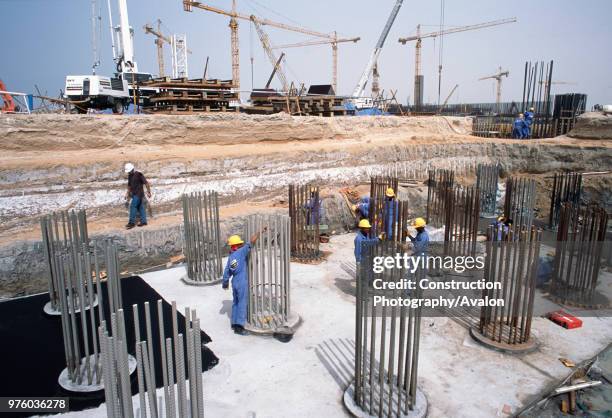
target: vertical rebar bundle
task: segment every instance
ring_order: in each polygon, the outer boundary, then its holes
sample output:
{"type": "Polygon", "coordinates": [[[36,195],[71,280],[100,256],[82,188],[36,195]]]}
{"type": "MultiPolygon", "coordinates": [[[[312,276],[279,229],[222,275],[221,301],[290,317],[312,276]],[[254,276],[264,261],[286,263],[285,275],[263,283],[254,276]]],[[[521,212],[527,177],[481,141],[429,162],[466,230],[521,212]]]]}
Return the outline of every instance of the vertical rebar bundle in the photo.
{"type": "Polygon", "coordinates": [[[218,196],[216,192],[208,191],[186,194],[182,195],[185,242],[184,250],[187,263],[187,277],[181,278],[185,283],[193,285],[208,285],[218,283],[222,278],[223,269],[221,257],[221,250],[219,216],[218,196]]]}
{"type": "Polygon", "coordinates": [[[291,313],[290,284],[290,221],[288,216],[278,215],[263,216],[259,215],[252,215],[247,218],[245,236],[249,237],[256,233],[260,233],[260,237],[252,247],[249,258],[249,300],[247,318],[249,329],[253,331],[272,332],[279,327],[286,326],[293,320],[291,313]]]}
{"type": "Polygon", "coordinates": [[[54,315],[58,315],[60,310],[59,306],[60,288],[58,274],[57,255],[61,255],[70,252],[74,254],[82,249],[83,245],[89,245],[86,216],[85,210],[67,211],[55,212],[40,219],[44,255],[47,263],[48,277],[48,284],[50,299],[49,305],[45,307],[45,311],[49,314],[54,315]]]}
{"type": "Polygon", "coordinates": [[[498,184],[500,173],[500,164],[492,164],[488,165],[484,164],[478,164],[476,172],[477,179],[476,180],[476,188],[480,190],[480,200],[481,214],[484,216],[489,216],[494,214],[496,210],[498,186],[498,184]]]}
{"type": "Polygon", "coordinates": [[[530,334],[533,313],[534,299],[541,238],[541,231],[534,227],[528,229],[501,231],[491,225],[488,229],[488,236],[484,274],[484,281],[496,285],[482,291],[482,300],[503,300],[503,304],[493,306],[489,304],[481,307],[479,327],[471,329],[472,336],[484,344],[501,350],[518,351],[529,350],[536,346],[530,334]],[[502,233],[502,240],[497,240],[498,235],[502,233]]]}
{"type": "Polygon", "coordinates": [[[441,169],[429,170],[427,206],[427,213],[426,217],[427,223],[440,226],[445,222],[446,210],[446,202],[450,194],[454,185],[454,171],[441,169]]]}
{"type": "Polygon", "coordinates": [[[319,227],[321,219],[322,209],[322,203],[319,197],[319,187],[310,185],[298,186],[291,184],[289,187],[289,214],[291,222],[291,255],[299,259],[308,260],[316,259],[320,256],[319,247],[319,227]]]}
{"type": "Polygon", "coordinates": [[[551,88],[553,65],[552,59],[549,63],[541,62],[536,62],[535,65],[530,62],[525,63],[523,94],[522,105],[522,113],[524,113],[534,106],[534,115],[533,122],[531,126],[531,138],[547,138],[552,136],[552,125],[551,120],[552,108],[550,90],[551,88]]]}
{"type": "Polygon", "coordinates": [[[446,206],[444,245],[444,254],[452,256],[454,255],[459,256],[474,255],[476,250],[479,218],[480,218],[480,193],[478,189],[472,187],[468,188],[456,188],[446,188],[449,192],[447,197],[446,206]]]}
{"type": "Polygon", "coordinates": [[[567,201],[561,205],[557,235],[556,249],[550,288],[550,293],[564,303],[587,307],[596,307],[600,305],[607,305],[607,299],[596,292],[602,256],[602,252],[607,230],[609,216],[604,209],[597,207],[585,208],[567,201]]]}
{"type": "Polygon", "coordinates": [[[371,232],[372,236],[376,236],[385,230],[385,225],[386,220],[385,211],[385,193],[388,188],[392,188],[396,194],[397,197],[399,182],[397,177],[373,176],[370,181],[370,197],[369,220],[372,226],[371,232]]]}
{"type": "Polygon", "coordinates": [[[85,243],[81,249],[56,256],[57,280],[59,287],[59,304],[66,363],[66,368],[60,376],[59,382],[65,389],[73,391],[87,391],[98,390],[101,383],[101,368],[100,349],[97,337],[97,329],[100,321],[104,321],[104,307],[107,302],[112,314],[122,307],[122,299],[116,245],[109,241],[105,241],[104,256],[100,256],[95,246],[91,252],[85,243]],[[101,268],[106,265],[108,301],[104,301],[101,290],[102,273],[101,268]],[[93,305],[94,287],[99,298],[97,316],[93,305]],[[87,310],[79,308],[83,306],[93,306],[87,310]]]}
{"type": "Polygon", "coordinates": [[[506,182],[504,213],[506,218],[512,219],[512,224],[514,228],[519,230],[524,229],[530,230],[532,226],[534,218],[534,211],[536,195],[536,187],[535,180],[524,178],[508,178],[506,182]]]}
{"type": "Polygon", "coordinates": [[[554,173],[553,186],[551,193],[551,200],[549,216],[549,227],[554,228],[559,224],[560,213],[562,204],[568,202],[576,205],[580,203],[582,188],[582,174],[569,172],[570,173],[554,173]]]}
{"type": "MultiPolygon", "coordinates": [[[[141,330],[138,304],[132,306],[135,336],[136,367],[138,387],[139,407],[137,411],[140,417],[204,418],[204,402],[202,376],[202,348],[200,322],[195,311],[186,307],[184,316],[185,326],[185,335],[178,332],[179,323],[176,302],[172,301],[172,330],[166,330],[164,325],[163,300],[157,300],[157,310],[159,339],[153,337],[150,305],[145,301],[144,308],[145,319],[144,336],[141,330]],[[162,402],[158,402],[156,394],[155,353],[161,355],[162,375],[162,402]]],[[[133,415],[131,391],[123,392],[120,378],[128,371],[125,362],[109,362],[104,370],[105,376],[111,376],[112,381],[118,383],[109,388],[106,394],[108,416],[112,418],[120,418],[133,415]],[[129,406],[128,413],[110,414],[124,405],[129,406]]],[[[112,358],[122,358],[121,345],[111,343],[105,346],[104,354],[112,358]],[[120,352],[115,351],[118,347],[120,352]]]]}
{"type": "MultiPolygon", "coordinates": [[[[421,411],[414,416],[424,416],[426,409],[426,399],[417,386],[420,334],[421,308],[399,307],[375,306],[374,295],[381,295],[381,291],[374,288],[372,284],[374,279],[380,279],[384,282],[399,282],[408,271],[402,268],[386,269],[380,274],[373,274],[373,257],[382,256],[392,256],[403,251],[401,244],[393,242],[381,242],[377,244],[365,245],[362,251],[363,256],[357,279],[354,382],[345,393],[344,402],[355,416],[353,408],[356,406],[361,414],[356,416],[401,417],[421,411]]],[[[408,297],[405,291],[395,290],[383,292],[388,298],[408,297]]],[[[418,287],[410,297],[418,298],[421,291],[418,287]]],[[[416,273],[419,278],[424,274],[424,270],[420,269],[416,273]]]]}

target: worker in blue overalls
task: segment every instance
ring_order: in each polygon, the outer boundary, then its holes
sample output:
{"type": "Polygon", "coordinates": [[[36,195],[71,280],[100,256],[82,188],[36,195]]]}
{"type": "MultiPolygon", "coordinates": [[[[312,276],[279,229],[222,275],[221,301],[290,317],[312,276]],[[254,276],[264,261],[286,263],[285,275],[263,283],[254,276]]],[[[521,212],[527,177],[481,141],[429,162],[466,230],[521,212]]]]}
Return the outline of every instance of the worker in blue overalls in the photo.
{"type": "Polygon", "coordinates": [[[429,236],[427,231],[425,230],[426,222],[424,218],[418,217],[413,221],[412,226],[416,229],[417,233],[414,237],[409,234],[407,236],[413,244],[414,250],[414,255],[419,256],[424,256],[427,254],[429,247],[429,236]]]}
{"type": "Polygon", "coordinates": [[[375,243],[379,241],[379,238],[371,238],[370,235],[371,225],[368,219],[361,219],[358,225],[359,230],[354,240],[354,253],[356,265],[356,272],[357,278],[359,278],[362,255],[363,246],[369,243],[375,243]]]}
{"type": "Polygon", "coordinates": [[[369,196],[363,196],[358,204],[352,206],[353,211],[358,213],[360,217],[360,219],[369,218],[369,214],[370,198],[369,196]]]}
{"type": "Polygon", "coordinates": [[[394,225],[398,218],[399,207],[399,203],[396,199],[396,196],[393,188],[387,187],[385,194],[385,198],[383,210],[384,228],[383,230],[387,239],[391,239],[393,234],[394,225]]]}
{"type": "Polygon", "coordinates": [[[534,119],[534,108],[530,107],[529,111],[525,112],[524,117],[525,126],[524,133],[524,138],[530,138],[531,136],[531,127],[533,123],[534,119]]]}
{"type": "Polygon", "coordinates": [[[304,206],[307,211],[307,225],[313,225],[320,224],[321,220],[324,215],[324,210],[321,199],[317,197],[316,188],[312,188],[310,193],[310,197],[307,201],[304,206]]]}
{"type": "Polygon", "coordinates": [[[525,130],[525,125],[524,116],[521,112],[513,123],[512,136],[515,139],[522,139],[524,138],[525,130]]]}
{"type": "Polygon", "coordinates": [[[250,237],[250,242],[245,244],[240,235],[233,235],[229,237],[228,244],[231,250],[223,275],[222,285],[223,289],[229,289],[229,279],[232,278],[232,286],[233,300],[231,318],[231,327],[236,334],[243,335],[248,335],[248,333],[244,328],[247,318],[247,311],[249,295],[248,276],[248,259],[251,248],[256,242],[259,237],[259,232],[250,237]]]}

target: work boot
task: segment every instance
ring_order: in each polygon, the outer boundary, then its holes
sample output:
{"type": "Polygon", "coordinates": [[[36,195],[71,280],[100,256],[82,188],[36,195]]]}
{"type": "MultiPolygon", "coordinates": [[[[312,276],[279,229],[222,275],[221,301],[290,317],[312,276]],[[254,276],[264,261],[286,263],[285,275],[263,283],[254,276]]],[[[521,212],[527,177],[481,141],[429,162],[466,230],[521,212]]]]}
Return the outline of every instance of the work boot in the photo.
{"type": "Polygon", "coordinates": [[[132,223],[127,223],[129,224],[126,224],[125,228],[129,230],[130,229],[131,229],[136,225],[132,223]]]}
{"type": "Polygon", "coordinates": [[[140,227],[146,226],[147,225],[146,221],[145,223],[141,222],[139,222],[137,226],[140,227]]]}
{"type": "Polygon", "coordinates": [[[235,325],[234,328],[234,333],[240,335],[245,336],[249,335],[249,331],[245,330],[243,326],[239,325],[235,325]]]}

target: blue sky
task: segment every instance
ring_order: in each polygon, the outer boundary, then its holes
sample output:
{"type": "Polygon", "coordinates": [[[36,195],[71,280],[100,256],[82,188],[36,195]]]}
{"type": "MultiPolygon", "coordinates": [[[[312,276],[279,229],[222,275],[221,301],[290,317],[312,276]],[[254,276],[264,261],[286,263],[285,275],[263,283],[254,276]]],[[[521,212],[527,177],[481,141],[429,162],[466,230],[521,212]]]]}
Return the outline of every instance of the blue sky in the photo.
{"type": "MultiPolygon", "coordinates": [[[[573,1],[569,0],[510,1],[504,0],[446,0],[446,25],[465,25],[516,16],[518,23],[446,36],[444,43],[442,98],[456,85],[460,85],[450,103],[495,101],[495,81],[477,81],[479,77],[493,74],[499,65],[510,71],[510,77],[503,82],[502,101],[521,100],[524,64],[526,60],[555,60],[553,79],[578,84],[553,86],[553,93],[576,92],[589,94],[589,103],[612,103],[612,81],[609,76],[612,65],[612,26],[609,22],[612,12],[612,2],[608,0],[573,1]]],[[[0,76],[11,90],[33,93],[35,84],[48,95],[57,96],[67,74],[88,74],[92,70],[90,0],[0,0],[0,40],[0,76]]],[[[342,44],[339,48],[339,94],[350,94],[356,83],[393,5],[395,0],[346,0],[324,1],[238,0],[238,11],[326,32],[336,31],[343,36],[361,36],[361,41],[356,44],[342,44]]],[[[169,31],[187,33],[189,47],[193,52],[189,57],[190,77],[201,77],[206,57],[210,57],[209,76],[219,78],[231,78],[230,38],[227,17],[200,10],[184,13],[181,0],[128,0],[130,22],[135,31],[135,52],[140,71],[157,72],[156,52],[152,36],[143,34],[142,25],[160,18],[169,31]]],[[[423,24],[426,31],[435,31],[439,23],[440,1],[405,1],[379,60],[382,89],[398,89],[398,98],[402,103],[412,96],[414,68],[414,42],[403,47],[396,39],[415,33],[416,24],[423,24]]],[[[331,83],[331,47],[324,45],[286,49],[288,80],[309,84],[331,83]]],[[[264,86],[272,68],[248,21],[239,21],[242,89],[251,89],[250,57],[253,53],[255,88],[264,86]]],[[[423,73],[425,77],[425,102],[437,101],[437,71],[439,42],[428,39],[423,41],[423,73]]],[[[102,5],[102,37],[100,45],[102,64],[97,73],[110,75],[113,68],[105,0],[98,0],[102,5]]],[[[310,40],[307,36],[265,27],[273,43],[278,44],[310,40]]],[[[214,6],[230,10],[231,0],[201,0],[214,6]]],[[[168,49],[166,61],[169,69],[170,58],[168,49]]]]}

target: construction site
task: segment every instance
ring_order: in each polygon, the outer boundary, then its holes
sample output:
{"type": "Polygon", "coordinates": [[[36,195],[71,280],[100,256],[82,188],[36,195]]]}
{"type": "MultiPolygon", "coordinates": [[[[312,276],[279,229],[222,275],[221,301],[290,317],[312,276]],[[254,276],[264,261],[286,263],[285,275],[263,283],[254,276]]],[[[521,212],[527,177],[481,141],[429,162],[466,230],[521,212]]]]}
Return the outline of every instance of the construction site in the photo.
{"type": "MultiPolygon", "coordinates": [[[[609,77],[598,79],[595,60],[573,68],[561,51],[558,35],[538,33],[536,54],[519,49],[460,69],[454,54],[472,49],[474,62],[489,56],[460,38],[472,34],[493,51],[497,44],[535,26],[529,11],[508,18],[500,4],[470,21],[444,0],[417,6],[402,0],[355,6],[356,23],[343,26],[333,4],[328,19],[304,11],[324,7],[249,0],[166,0],[150,7],[144,0],[91,0],[78,7],[91,49],[70,53],[87,57],[64,62],[50,84],[0,62],[0,370],[0,416],[155,417],[612,417],[612,92],[609,77]],[[215,35],[204,53],[201,30],[215,35]],[[396,78],[392,64],[408,66],[396,78]],[[426,25],[425,11],[440,23],[426,25]]],[[[610,16],[611,7],[597,0],[588,15],[610,16]]],[[[10,18],[25,13],[17,2],[0,6],[10,18]]],[[[605,45],[608,28],[599,33],[597,45],[605,45]]]]}

